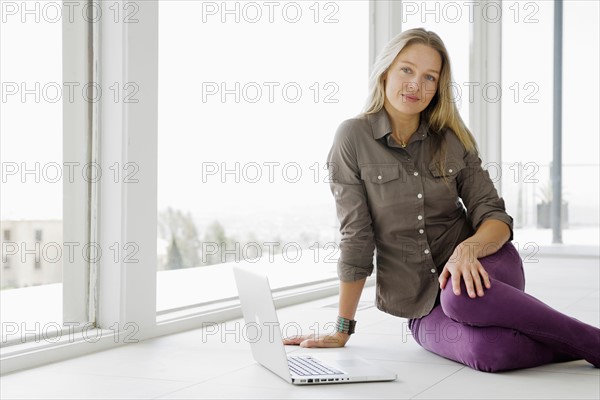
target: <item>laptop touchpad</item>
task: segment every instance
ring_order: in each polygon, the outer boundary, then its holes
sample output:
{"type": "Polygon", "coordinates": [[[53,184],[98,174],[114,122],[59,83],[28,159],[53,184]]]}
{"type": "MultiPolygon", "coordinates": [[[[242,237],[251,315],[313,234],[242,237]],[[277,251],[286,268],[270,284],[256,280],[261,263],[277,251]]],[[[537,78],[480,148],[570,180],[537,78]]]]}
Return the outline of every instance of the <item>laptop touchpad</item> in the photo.
{"type": "Polygon", "coordinates": [[[364,361],[366,360],[350,359],[340,359],[335,361],[335,363],[342,367],[357,367],[366,366],[364,365],[369,363],[364,361]]]}

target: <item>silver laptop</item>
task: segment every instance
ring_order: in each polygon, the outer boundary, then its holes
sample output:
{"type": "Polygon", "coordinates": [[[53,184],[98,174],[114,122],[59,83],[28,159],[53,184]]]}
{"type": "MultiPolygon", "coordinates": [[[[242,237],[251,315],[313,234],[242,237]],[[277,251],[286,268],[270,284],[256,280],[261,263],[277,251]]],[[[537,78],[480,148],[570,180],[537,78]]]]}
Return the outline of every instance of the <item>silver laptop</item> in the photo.
{"type": "Polygon", "coordinates": [[[325,355],[313,356],[305,354],[297,355],[287,355],[283,342],[280,328],[267,276],[263,274],[244,267],[233,266],[234,273],[245,322],[246,339],[250,343],[253,356],[256,361],[288,382],[297,385],[380,381],[396,380],[397,375],[361,358],[349,355],[347,349],[327,349],[332,353],[325,355]]]}

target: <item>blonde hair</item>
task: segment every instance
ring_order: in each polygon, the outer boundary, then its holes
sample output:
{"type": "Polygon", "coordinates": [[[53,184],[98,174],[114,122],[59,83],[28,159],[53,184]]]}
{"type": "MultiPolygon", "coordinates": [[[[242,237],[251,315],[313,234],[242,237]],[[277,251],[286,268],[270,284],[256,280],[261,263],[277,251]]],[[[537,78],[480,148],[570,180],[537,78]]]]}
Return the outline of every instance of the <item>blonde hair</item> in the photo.
{"type": "Polygon", "coordinates": [[[468,151],[477,153],[477,143],[461,118],[455,103],[451,87],[452,81],[450,59],[444,43],[436,33],[420,28],[416,28],[402,32],[389,41],[378,56],[373,67],[369,80],[369,93],[367,103],[364,109],[363,114],[371,114],[380,111],[384,104],[385,96],[384,78],[389,68],[401,51],[409,45],[418,44],[426,45],[438,51],[442,60],[442,64],[437,91],[427,108],[421,112],[421,117],[424,117],[432,132],[438,138],[435,142],[439,143],[435,153],[439,150],[443,141],[442,134],[446,128],[452,130],[468,151]]]}

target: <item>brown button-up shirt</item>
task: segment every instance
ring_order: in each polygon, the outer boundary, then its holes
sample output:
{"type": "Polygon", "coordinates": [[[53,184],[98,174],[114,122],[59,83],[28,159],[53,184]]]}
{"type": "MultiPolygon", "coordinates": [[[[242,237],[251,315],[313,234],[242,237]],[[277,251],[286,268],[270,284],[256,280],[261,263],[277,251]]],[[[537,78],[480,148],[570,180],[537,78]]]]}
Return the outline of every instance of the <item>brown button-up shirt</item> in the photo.
{"type": "Polygon", "coordinates": [[[468,153],[456,135],[450,130],[446,130],[446,164],[444,172],[447,183],[438,171],[430,150],[428,125],[423,119],[406,147],[402,148],[391,135],[392,130],[387,112],[382,108],[378,113],[359,116],[345,121],[337,129],[327,160],[330,177],[330,188],[335,199],[341,234],[340,255],[337,266],[339,278],[343,281],[354,281],[371,275],[374,269],[373,258],[376,248],[377,281],[376,304],[380,310],[400,317],[417,318],[428,314],[434,306],[439,289],[438,275],[458,244],[473,234],[485,219],[491,218],[503,221],[510,227],[510,240],[512,240],[512,218],[506,213],[503,199],[499,197],[487,171],[482,168],[480,159],[476,154],[468,153]]]}

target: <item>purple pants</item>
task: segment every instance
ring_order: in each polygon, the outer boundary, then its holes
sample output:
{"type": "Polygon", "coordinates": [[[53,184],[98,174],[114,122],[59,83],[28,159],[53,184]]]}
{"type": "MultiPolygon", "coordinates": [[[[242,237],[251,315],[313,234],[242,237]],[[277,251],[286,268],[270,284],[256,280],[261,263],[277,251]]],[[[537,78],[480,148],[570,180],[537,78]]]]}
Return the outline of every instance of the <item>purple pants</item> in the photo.
{"type": "Polygon", "coordinates": [[[524,292],[525,280],[521,258],[512,243],[508,242],[497,252],[479,260],[490,276],[491,289],[484,289],[486,295],[473,299],[469,298],[464,283],[461,279],[461,294],[457,297],[453,292],[450,280],[440,295],[440,303],[427,315],[418,319],[410,319],[409,324],[414,339],[424,348],[443,357],[462,363],[474,369],[489,372],[533,367],[549,363],[584,359],[600,368],[600,330],[557,311],[524,292]]]}

